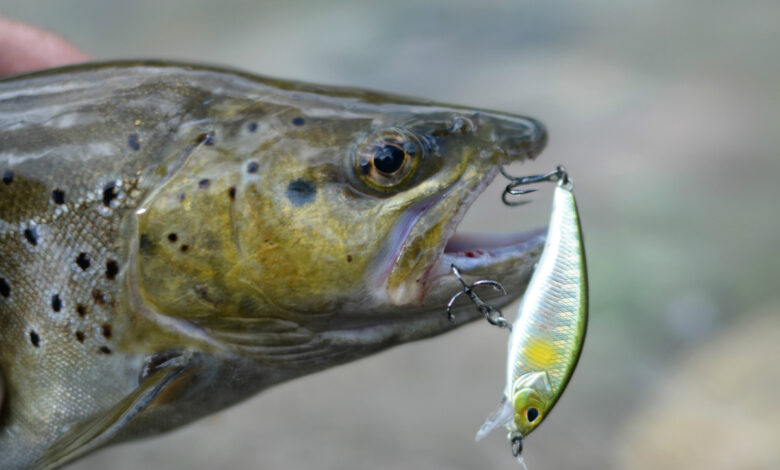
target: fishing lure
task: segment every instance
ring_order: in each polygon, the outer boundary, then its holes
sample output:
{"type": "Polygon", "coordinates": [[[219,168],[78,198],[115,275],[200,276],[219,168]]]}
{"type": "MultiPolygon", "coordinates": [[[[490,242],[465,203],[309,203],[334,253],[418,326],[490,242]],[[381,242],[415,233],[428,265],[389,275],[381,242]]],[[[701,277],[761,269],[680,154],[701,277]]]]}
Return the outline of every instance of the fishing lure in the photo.
{"type": "MultiPolygon", "coordinates": [[[[506,386],[501,403],[485,422],[476,435],[477,442],[495,429],[503,426],[508,430],[514,456],[520,459],[524,440],[547,416],[565,389],[578,362],[586,332],[587,314],[587,275],[584,249],[577,206],[572,190],[572,185],[564,168],[559,166],[555,171],[543,175],[515,178],[502,171],[511,180],[502,197],[505,204],[513,206],[523,203],[509,198],[533,191],[526,189],[517,189],[522,185],[545,181],[556,181],[551,218],[546,242],[539,262],[530,281],[514,322],[511,326],[506,375],[506,386]]],[[[491,317],[503,319],[500,312],[492,306],[491,317]]],[[[479,281],[476,285],[491,281],[479,281]]]]}

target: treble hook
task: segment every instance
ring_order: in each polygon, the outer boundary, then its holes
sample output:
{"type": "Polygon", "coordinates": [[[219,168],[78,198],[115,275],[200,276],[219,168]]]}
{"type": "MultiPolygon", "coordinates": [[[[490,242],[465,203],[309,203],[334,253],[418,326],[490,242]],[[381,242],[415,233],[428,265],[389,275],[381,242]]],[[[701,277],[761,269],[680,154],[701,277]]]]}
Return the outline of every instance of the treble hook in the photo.
{"type": "Polygon", "coordinates": [[[499,170],[503,176],[510,180],[510,183],[506,186],[502,195],[502,202],[508,206],[518,206],[530,202],[521,200],[509,201],[508,196],[518,196],[534,192],[538,189],[517,189],[519,186],[542,182],[556,182],[562,186],[571,187],[572,183],[565,168],[561,164],[553,171],[540,175],[533,175],[521,177],[516,177],[508,174],[502,166],[499,170]]]}
{"type": "Polygon", "coordinates": [[[503,285],[496,281],[490,280],[481,280],[469,285],[463,278],[458,268],[452,263],[450,271],[455,275],[462,285],[463,289],[455,294],[448,303],[447,308],[447,314],[450,321],[454,321],[454,315],[452,311],[455,302],[461,295],[467,295],[477,308],[485,317],[488,322],[501,328],[508,328],[511,332],[511,325],[499,309],[483,301],[474,291],[474,287],[485,286],[490,286],[506,295],[507,293],[503,285]]]}

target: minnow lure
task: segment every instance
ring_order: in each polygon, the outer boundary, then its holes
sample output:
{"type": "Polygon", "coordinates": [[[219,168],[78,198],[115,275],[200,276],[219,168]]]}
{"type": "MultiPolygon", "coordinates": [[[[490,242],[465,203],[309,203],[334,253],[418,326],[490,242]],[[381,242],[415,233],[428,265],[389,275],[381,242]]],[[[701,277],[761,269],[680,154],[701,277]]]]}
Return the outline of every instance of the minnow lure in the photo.
{"type": "Polygon", "coordinates": [[[523,439],[545,419],[565,389],[577,364],[581,352],[586,331],[587,315],[587,275],[584,249],[577,206],[571,188],[571,184],[562,166],[553,172],[539,177],[519,178],[509,185],[504,195],[504,202],[509,204],[505,196],[523,194],[528,190],[515,190],[518,185],[532,182],[557,180],[547,238],[540,260],[531,279],[511,329],[508,352],[506,388],[501,403],[478,431],[476,441],[480,440],[493,430],[504,425],[508,429],[514,456],[519,457],[522,450],[523,439]]]}

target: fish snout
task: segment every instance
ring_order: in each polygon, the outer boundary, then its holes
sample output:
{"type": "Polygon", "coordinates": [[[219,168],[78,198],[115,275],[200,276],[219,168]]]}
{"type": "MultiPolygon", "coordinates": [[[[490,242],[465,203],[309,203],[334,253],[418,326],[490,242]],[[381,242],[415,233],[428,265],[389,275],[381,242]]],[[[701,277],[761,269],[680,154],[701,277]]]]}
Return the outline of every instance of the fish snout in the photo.
{"type": "Polygon", "coordinates": [[[492,139],[506,156],[505,164],[528,159],[533,159],[543,151],[548,141],[548,134],[545,125],[538,120],[528,117],[502,113],[487,113],[479,116],[480,125],[490,129],[492,139]]]}

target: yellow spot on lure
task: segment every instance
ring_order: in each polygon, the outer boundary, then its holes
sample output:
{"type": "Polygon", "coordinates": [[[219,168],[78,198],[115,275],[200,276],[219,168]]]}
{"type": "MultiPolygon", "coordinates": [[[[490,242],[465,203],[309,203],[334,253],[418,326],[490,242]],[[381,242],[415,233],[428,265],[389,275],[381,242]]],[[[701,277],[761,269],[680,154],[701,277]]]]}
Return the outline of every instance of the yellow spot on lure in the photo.
{"type": "Polygon", "coordinates": [[[509,339],[506,387],[501,403],[480,429],[475,437],[478,441],[494,429],[505,425],[516,457],[522,451],[522,440],[544,420],[567,386],[578,361],[586,332],[587,314],[587,276],[584,249],[576,202],[564,175],[555,190],[551,219],[546,244],[521,304],[509,339]]]}

